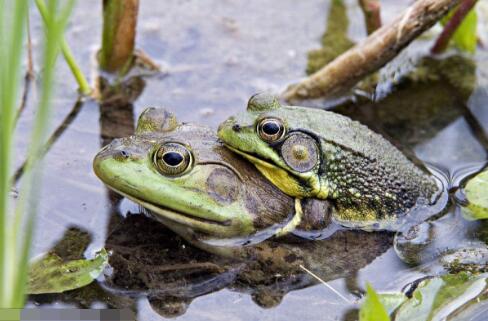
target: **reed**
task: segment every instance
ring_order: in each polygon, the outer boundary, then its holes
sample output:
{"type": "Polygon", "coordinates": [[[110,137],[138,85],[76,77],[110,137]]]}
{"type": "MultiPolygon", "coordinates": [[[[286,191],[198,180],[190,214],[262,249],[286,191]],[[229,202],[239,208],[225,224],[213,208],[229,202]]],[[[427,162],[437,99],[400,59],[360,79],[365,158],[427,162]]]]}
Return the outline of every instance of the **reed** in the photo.
{"type": "Polygon", "coordinates": [[[61,1],[49,0],[46,4],[48,14],[46,19],[43,46],[43,56],[41,72],[41,90],[32,131],[24,177],[21,182],[19,196],[14,203],[11,198],[12,156],[15,150],[13,133],[19,98],[19,91],[22,70],[21,61],[23,54],[24,41],[29,5],[29,0],[6,1],[0,0],[0,188],[0,308],[20,308],[24,305],[29,254],[31,244],[42,175],[41,149],[47,138],[47,131],[51,110],[50,104],[53,86],[54,74],[56,60],[61,47],[65,25],[73,7],[74,0],[61,1]]]}
{"type": "Polygon", "coordinates": [[[103,0],[103,22],[102,45],[99,56],[100,67],[104,70],[113,73],[123,74],[129,70],[132,62],[135,44],[136,31],[138,10],[139,6],[139,0],[128,0],[124,1],[114,0],[103,0]]]}

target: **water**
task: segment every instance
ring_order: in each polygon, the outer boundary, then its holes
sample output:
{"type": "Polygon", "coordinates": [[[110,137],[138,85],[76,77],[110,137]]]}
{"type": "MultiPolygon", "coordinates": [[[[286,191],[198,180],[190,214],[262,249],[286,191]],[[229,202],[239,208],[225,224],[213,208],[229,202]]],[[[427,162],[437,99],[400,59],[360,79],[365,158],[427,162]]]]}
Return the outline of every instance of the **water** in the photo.
{"type": "MultiPolygon", "coordinates": [[[[406,284],[428,273],[431,269],[406,265],[397,256],[393,248],[364,248],[364,265],[342,277],[331,265],[315,266],[314,270],[353,304],[348,303],[304,272],[297,269],[287,275],[252,274],[253,270],[195,249],[141,216],[124,218],[127,212],[138,213],[138,207],[109,193],[92,172],[91,160],[103,143],[114,137],[128,135],[133,131],[137,115],[147,106],[163,106],[174,112],[180,121],[192,121],[215,127],[229,116],[243,109],[248,98],[256,92],[266,90],[279,91],[304,76],[307,50],[319,47],[319,38],[324,30],[329,1],[315,0],[298,2],[289,0],[243,1],[159,1],[141,1],[137,45],[162,66],[163,73],[133,81],[133,86],[143,91],[133,104],[102,106],[91,100],[86,101],[46,156],[43,184],[33,251],[35,255],[49,250],[71,226],[83,230],[85,243],[75,245],[89,256],[104,245],[118,246],[118,251],[141,263],[135,275],[128,272],[125,286],[116,289],[102,280],[84,289],[57,296],[36,296],[29,303],[43,306],[118,307],[126,306],[138,311],[138,320],[149,320],[178,315],[178,320],[339,320],[355,318],[354,305],[365,282],[369,280],[377,290],[399,290],[406,284]],[[179,271],[172,263],[185,267],[179,271]]],[[[487,51],[478,51],[473,68],[462,68],[462,81],[437,67],[436,77],[415,76],[396,87],[386,80],[377,96],[381,101],[352,103],[348,100],[335,110],[360,121],[389,138],[408,153],[435,168],[442,174],[449,189],[454,189],[462,179],[482,167],[487,160],[486,149],[480,129],[488,133],[487,51]]],[[[97,1],[79,1],[65,35],[85,73],[93,76],[95,53],[99,46],[101,33],[101,4],[97,1]]],[[[59,125],[69,113],[76,100],[76,85],[64,62],[60,59],[52,129],[59,125]]],[[[40,78],[33,85],[27,108],[18,125],[16,165],[21,165],[27,147],[40,78]]],[[[356,1],[348,1],[351,39],[358,41],[365,36],[363,22],[356,1]]],[[[392,19],[409,1],[384,3],[384,21],[392,19]]],[[[429,43],[424,39],[409,48],[406,57],[415,61],[429,43]]],[[[32,13],[33,39],[41,39],[40,17],[32,13]]],[[[33,42],[36,71],[39,70],[40,41],[33,42]]],[[[452,206],[451,217],[459,218],[459,210],[452,206]]],[[[395,77],[408,71],[398,70],[391,64],[395,77]]],[[[460,58],[455,65],[460,66],[467,61],[460,58]]],[[[467,233],[466,238],[477,237],[476,233],[467,233]]],[[[324,107],[324,101],[313,103],[324,107]]]]}

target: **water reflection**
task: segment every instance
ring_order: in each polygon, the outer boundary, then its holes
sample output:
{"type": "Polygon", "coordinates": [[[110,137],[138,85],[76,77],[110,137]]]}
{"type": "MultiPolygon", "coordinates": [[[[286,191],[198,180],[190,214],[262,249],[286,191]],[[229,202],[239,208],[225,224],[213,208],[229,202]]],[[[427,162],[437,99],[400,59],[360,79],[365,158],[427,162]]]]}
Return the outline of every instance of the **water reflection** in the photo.
{"type": "Polygon", "coordinates": [[[192,300],[199,296],[227,288],[233,291],[249,294],[257,305],[268,308],[278,305],[288,292],[318,284],[317,280],[299,266],[304,266],[325,281],[346,277],[354,277],[356,271],[368,264],[391,247],[392,233],[370,233],[358,231],[339,231],[328,239],[312,242],[300,240],[296,238],[279,239],[270,239],[257,245],[232,249],[231,254],[225,257],[197,249],[163,226],[142,215],[128,215],[107,238],[106,247],[114,252],[109,261],[114,270],[107,282],[114,290],[137,296],[147,296],[157,312],[165,316],[173,316],[184,313],[192,300]]]}

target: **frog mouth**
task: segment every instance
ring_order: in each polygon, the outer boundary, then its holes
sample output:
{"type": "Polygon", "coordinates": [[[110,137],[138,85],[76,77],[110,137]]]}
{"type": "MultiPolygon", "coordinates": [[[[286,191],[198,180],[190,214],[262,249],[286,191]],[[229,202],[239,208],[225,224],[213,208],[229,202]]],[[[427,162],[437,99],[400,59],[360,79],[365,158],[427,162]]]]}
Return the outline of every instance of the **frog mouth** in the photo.
{"type": "Polygon", "coordinates": [[[282,168],[272,163],[271,161],[265,160],[252,153],[243,151],[235,148],[230,145],[226,144],[225,143],[225,147],[229,149],[235,153],[242,156],[254,164],[259,164],[260,166],[278,169],[284,171],[282,168]]]}
{"type": "Polygon", "coordinates": [[[118,189],[108,186],[112,190],[130,200],[142,206],[151,212],[151,215],[156,219],[161,216],[165,219],[163,223],[168,221],[168,220],[206,232],[210,231],[220,233],[227,234],[232,224],[231,220],[219,221],[197,217],[189,213],[179,211],[150,202],[136,198],[118,189]]]}

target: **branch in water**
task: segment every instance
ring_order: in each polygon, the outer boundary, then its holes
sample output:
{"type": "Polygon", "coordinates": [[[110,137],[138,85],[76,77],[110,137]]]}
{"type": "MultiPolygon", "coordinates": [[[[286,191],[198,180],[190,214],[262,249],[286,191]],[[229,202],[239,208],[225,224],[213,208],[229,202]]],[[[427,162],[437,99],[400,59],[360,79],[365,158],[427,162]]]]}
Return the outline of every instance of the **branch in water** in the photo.
{"type": "Polygon", "coordinates": [[[447,23],[444,28],[431,50],[431,54],[439,54],[445,51],[451,39],[458,28],[463,21],[466,16],[475,5],[478,0],[464,0],[459,6],[459,7],[455,12],[452,17],[447,23]]]}
{"type": "Polygon", "coordinates": [[[372,33],[381,27],[382,23],[381,22],[381,17],[380,10],[381,6],[380,4],[380,0],[359,0],[360,6],[365,16],[365,21],[368,35],[372,33]]]}
{"type": "Polygon", "coordinates": [[[366,76],[382,67],[391,60],[404,48],[418,36],[431,27],[454,7],[459,4],[462,0],[418,0],[402,15],[389,24],[382,27],[372,34],[360,44],[347,51],[330,63],[299,83],[291,86],[283,93],[283,98],[289,101],[326,96],[328,97],[336,95],[349,89],[366,76]]]}

